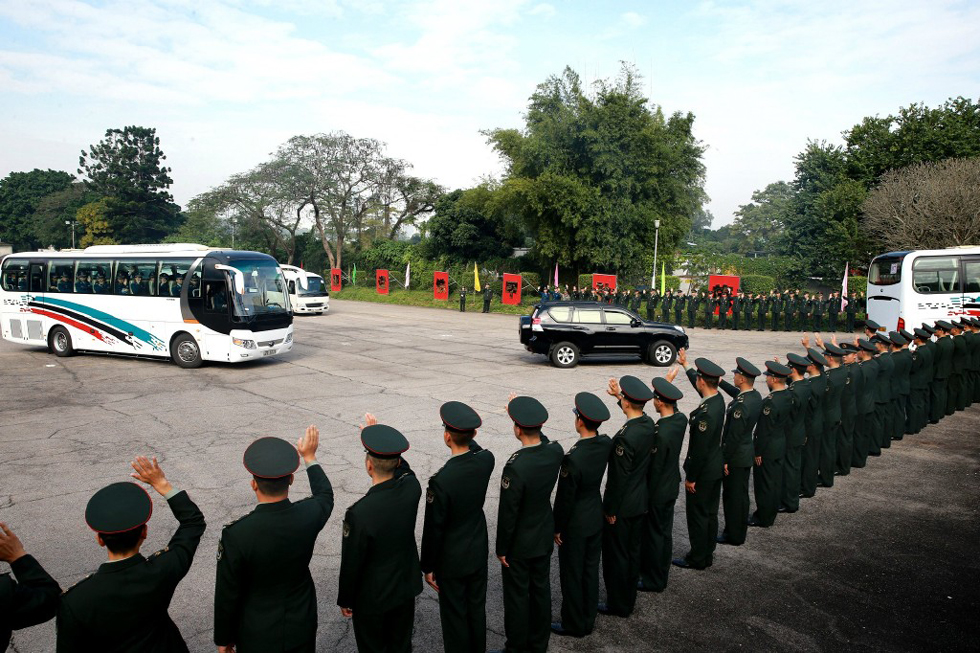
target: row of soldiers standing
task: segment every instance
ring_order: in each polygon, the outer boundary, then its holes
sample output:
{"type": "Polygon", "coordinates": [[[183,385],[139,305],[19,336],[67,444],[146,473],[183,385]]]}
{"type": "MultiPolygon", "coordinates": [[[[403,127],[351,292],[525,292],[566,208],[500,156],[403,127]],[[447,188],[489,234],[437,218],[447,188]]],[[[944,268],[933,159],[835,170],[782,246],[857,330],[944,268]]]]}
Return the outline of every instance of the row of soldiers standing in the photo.
{"type": "Polygon", "coordinates": [[[841,292],[832,292],[827,295],[819,292],[773,291],[769,293],[729,292],[727,288],[711,292],[686,292],[669,290],[661,294],[658,290],[637,289],[633,290],[601,288],[593,289],[563,288],[544,286],[539,292],[542,302],[563,300],[594,301],[627,308],[651,321],[658,320],[658,312],[662,321],[683,325],[686,313],[686,325],[690,328],[697,326],[735,330],[810,331],[821,332],[826,327],[833,332],[854,332],[856,318],[867,311],[865,293],[849,293],[842,305],[841,292]]]}
{"type": "MultiPolygon", "coordinates": [[[[742,545],[749,526],[772,527],[779,512],[797,512],[801,502],[899,440],[980,400],[980,319],[967,317],[885,335],[870,321],[864,338],[842,343],[802,340],[805,353],[765,362],[766,397],[754,388],[760,370],[743,358],[735,359],[734,384],[724,381],[725,369],[702,357],[689,364],[683,349],[677,359],[702,400],[688,417],[676,410],[683,393],[673,384],[680,367],[647,385],[632,375],[609,381],[608,389],[627,420],[611,439],[598,432],[611,413],[599,396],[583,391],[573,399],[577,442],[566,452],[541,432],[549,413],[536,398],[512,396],[506,410],[521,448],[510,456],[501,472],[495,553],[502,567],[506,646],[509,651],[546,651],[551,633],[581,637],[591,634],[598,614],[627,618],[635,608],[637,591],[663,591],[671,566],[702,571],[712,565],[716,544],[742,545]],[[689,553],[673,560],[672,528],[681,479],[678,463],[686,429],[690,436],[683,466],[689,553]],[[550,564],[557,544],[562,600],[560,621],[551,621],[550,564]],[[750,515],[749,477],[754,477],[756,510],[750,515]],[[600,560],[607,600],[599,603],[600,560]],[[725,527],[719,535],[719,502],[723,502],[725,527]],[[658,421],[644,412],[652,400],[658,421]]],[[[410,651],[416,599],[426,581],[438,595],[445,651],[485,651],[489,536],[483,505],[496,460],[474,440],[483,421],[470,406],[450,401],[440,408],[444,443],[452,456],[427,484],[421,554],[413,532],[422,488],[404,457],[410,443],[400,432],[369,417],[360,435],[372,488],[348,509],[343,522],[338,601],[342,615],[351,619],[360,651],[410,651]]],[[[58,617],[58,651],[86,650],[97,637],[100,651],[188,651],[167,610],[177,585],[188,571],[205,527],[204,516],[184,491],[173,488],[155,461],[140,457],[133,462],[133,476],[163,495],[180,525],[166,548],[146,558],[140,554],[152,508],[148,495],[135,483],[114,483],[94,494],[86,509],[85,520],[108,551],[109,563],[64,593],[4,524],[0,524],[0,559],[9,562],[17,578],[0,575],[0,647],[5,647],[11,630],[58,617]]],[[[316,540],[333,510],[333,490],[316,457],[320,433],[312,426],[295,446],[277,438],[260,438],[243,455],[258,507],[224,528],[218,545],[213,638],[220,652],[315,651],[317,624],[316,588],[309,567],[316,540]],[[314,496],[290,503],[289,486],[302,461],[314,496]]]]}

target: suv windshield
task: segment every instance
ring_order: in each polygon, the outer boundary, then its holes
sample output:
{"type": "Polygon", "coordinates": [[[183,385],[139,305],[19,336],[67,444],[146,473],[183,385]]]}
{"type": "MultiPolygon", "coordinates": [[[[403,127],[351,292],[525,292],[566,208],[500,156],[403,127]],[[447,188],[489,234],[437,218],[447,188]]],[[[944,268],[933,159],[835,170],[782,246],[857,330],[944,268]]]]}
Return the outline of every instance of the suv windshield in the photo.
{"type": "MultiPolygon", "coordinates": [[[[247,318],[269,315],[283,315],[291,310],[286,289],[286,283],[276,262],[272,260],[244,260],[230,261],[229,265],[240,271],[244,282],[244,291],[241,295],[235,291],[234,312],[237,317],[247,318]]],[[[236,287],[233,279],[232,288],[236,287]]]]}

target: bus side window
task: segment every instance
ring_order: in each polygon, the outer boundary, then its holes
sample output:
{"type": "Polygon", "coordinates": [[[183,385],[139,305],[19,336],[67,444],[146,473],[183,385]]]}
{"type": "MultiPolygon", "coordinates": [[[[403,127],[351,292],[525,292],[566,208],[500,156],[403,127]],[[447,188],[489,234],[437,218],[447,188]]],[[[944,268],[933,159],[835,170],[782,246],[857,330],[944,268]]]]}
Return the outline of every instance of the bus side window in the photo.
{"type": "Polygon", "coordinates": [[[158,292],[159,296],[179,297],[192,261],[186,260],[163,260],[160,265],[160,272],[158,292]]]}
{"type": "Polygon", "coordinates": [[[28,272],[29,264],[25,261],[11,261],[9,260],[4,262],[2,272],[0,272],[0,282],[5,291],[28,291],[28,272]]]}
{"type": "Polygon", "coordinates": [[[74,261],[56,260],[49,261],[50,279],[50,283],[48,292],[71,293],[74,291],[74,261]]]}
{"type": "Polygon", "coordinates": [[[296,294],[296,291],[295,282],[291,280],[288,282],[289,294],[294,295],[296,294]]]}
{"type": "Polygon", "coordinates": [[[965,273],[964,278],[965,285],[964,292],[972,294],[980,294],[980,259],[967,259],[964,263],[964,269],[965,273]]]}
{"type": "Polygon", "coordinates": [[[935,294],[960,292],[960,279],[959,275],[960,257],[953,257],[926,256],[915,260],[912,267],[913,277],[913,285],[916,291],[921,294],[935,294]]]}

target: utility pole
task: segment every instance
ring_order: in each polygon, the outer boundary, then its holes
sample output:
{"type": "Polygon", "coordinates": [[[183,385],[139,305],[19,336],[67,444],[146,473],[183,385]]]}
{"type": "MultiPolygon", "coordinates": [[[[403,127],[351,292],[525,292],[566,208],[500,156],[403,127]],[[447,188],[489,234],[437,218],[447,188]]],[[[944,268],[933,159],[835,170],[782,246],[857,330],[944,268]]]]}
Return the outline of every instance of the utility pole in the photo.
{"type": "Polygon", "coordinates": [[[651,292],[655,287],[655,283],[657,267],[658,250],[659,232],[660,221],[658,218],[655,222],[655,253],[653,265],[653,273],[651,279],[651,292]]]}
{"type": "Polygon", "coordinates": [[[65,223],[66,225],[70,225],[71,229],[71,248],[75,250],[75,229],[76,221],[72,220],[66,220],[65,223]]]}

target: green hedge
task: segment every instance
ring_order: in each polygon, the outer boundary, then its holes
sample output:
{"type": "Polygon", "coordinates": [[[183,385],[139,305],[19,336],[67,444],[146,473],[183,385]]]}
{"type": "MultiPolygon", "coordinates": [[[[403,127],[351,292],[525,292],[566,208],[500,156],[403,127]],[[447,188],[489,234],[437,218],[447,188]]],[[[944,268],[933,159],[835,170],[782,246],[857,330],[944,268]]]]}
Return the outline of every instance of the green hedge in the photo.
{"type": "Polygon", "coordinates": [[[772,276],[760,275],[748,275],[740,278],[740,290],[744,292],[761,293],[767,294],[771,291],[776,289],[776,281],[772,276]]]}
{"type": "Polygon", "coordinates": [[[867,277],[861,276],[850,276],[848,279],[848,292],[860,293],[861,292],[867,293],[867,277]]]}

